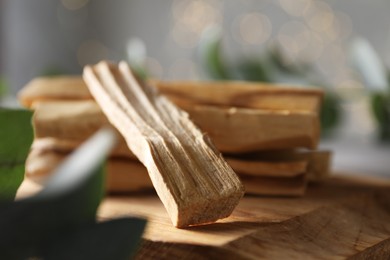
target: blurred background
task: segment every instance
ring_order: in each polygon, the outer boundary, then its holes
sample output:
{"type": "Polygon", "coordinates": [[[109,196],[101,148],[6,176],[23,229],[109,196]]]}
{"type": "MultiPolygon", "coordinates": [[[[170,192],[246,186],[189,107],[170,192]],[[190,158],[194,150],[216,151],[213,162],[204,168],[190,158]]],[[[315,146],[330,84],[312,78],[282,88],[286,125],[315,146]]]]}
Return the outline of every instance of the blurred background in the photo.
{"type": "Polygon", "coordinates": [[[335,169],[390,176],[390,99],[387,68],[390,62],[390,0],[347,0],[343,1],[297,0],[169,0],[162,1],[146,0],[36,0],[32,1],[14,0],[0,0],[0,95],[3,105],[16,105],[16,93],[32,78],[42,75],[69,74],[80,74],[84,65],[104,59],[117,60],[125,59],[148,76],[166,79],[235,79],[322,87],[327,93],[322,115],[323,125],[323,147],[336,150],[335,169]]]}

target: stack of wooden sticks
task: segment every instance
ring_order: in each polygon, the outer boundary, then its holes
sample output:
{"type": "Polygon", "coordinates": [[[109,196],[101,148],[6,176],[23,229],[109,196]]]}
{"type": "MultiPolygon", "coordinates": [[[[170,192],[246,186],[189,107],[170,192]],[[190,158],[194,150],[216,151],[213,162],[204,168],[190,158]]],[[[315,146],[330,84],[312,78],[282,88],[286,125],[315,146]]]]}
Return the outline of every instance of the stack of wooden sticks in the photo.
{"type": "MultiPolygon", "coordinates": [[[[320,134],[319,111],[323,94],[321,90],[254,83],[236,82],[171,82],[152,80],[148,82],[180,108],[188,112],[192,120],[205,132],[210,136],[212,141],[228,163],[239,176],[245,188],[246,193],[268,195],[298,196],[303,195],[309,181],[320,181],[326,178],[329,171],[331,152],[317,150],[320,134]]],[[[35,132],[35,140],[26,164],[26,176],[38,182],[43,182],[47,176],[67,155],[101,127],[110,126],[109,122],[91,95],[81,76],[60,76],[58,77],[43,77],[32,80],[19,94],[19,99],[22,105],[35,111],[33,121],[35,132]]],[[[145,167],[140,163],[127,146],[125,140],[118,133],[119,141],[107,162],[107,186],[109,192],[129,192],[153,188],[145,167]]]]}

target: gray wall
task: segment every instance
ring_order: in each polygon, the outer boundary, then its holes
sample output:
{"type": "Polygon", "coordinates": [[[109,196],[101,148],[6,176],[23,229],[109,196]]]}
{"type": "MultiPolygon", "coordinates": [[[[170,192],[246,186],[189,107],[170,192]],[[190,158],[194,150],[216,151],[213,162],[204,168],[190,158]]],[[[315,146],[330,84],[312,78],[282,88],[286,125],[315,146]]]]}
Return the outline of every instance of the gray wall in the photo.
{"type": "MultiPolygon", "coordinates": [[[[173,41],[170,33],[174,24],[172,16],[172,5],[181,1],[167,0],[163,1],[149,0],[90,0],[87,5],[75,11],[67,10],[59,0],[0,0],[2,4],[0,11],[1,26],[0,51],[0,70],[7,78],[12,87],[14,93],[33,77],[41,74],[49,68],[55,68],[67,73],[80,73],[83,65],[88,62],[94,62],[103,58],[107,58],[116,60],[126,58],[125,49],[126,41],[132,37],[139,37],[145,42],[149,55],[162,71],[162,76],[166,78],[192,78],[199,77],[199,73],[191,62],[194,58],[195,48],[191,47],[182,47],[173,41]],[[84,49],[84,54],[80,56],[80,48],[84,49]],[[193,65],[195,71],[189,71],[193,65]],[[182,69],[188,65],[188,70],[182,69]],[[175,69],[181,73],[175,73],[175,69]]],[[[390,29],[390,1],[384,0],[347,0],[341,1],[333,0],[327,2],[335,9],[347,13],[352,19],[354,31],[352,35],[359,34],[363,35],[370,39],[376,48],[388,62],[390,47],[389,33],[390,29]]],[[[297,19],[288,16],[281,8],[277,6],[278,1],[266,0],[259,1],[251,0],[210,0],[209,3],[219,8],[226,34],[225,48],[231,53],[241,52],[247,50],[257,50],[260,46],[249,46],[234,42],[231,29],[237,16],[243,13],[256,11],[261,12],[269,16],[273,23],[274,33],[284,23],[290,19],[297,19]]]]}

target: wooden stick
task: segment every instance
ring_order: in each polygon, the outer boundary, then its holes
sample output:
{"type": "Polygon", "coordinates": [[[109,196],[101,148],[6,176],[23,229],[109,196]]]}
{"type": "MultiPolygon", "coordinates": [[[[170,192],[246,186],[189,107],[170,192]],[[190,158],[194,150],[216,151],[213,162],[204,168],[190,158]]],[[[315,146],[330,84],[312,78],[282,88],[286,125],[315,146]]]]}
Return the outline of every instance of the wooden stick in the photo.
{"type": "Polygon", "coordinates": [[[318,182],[328,178],[331,171],[332,152],[327,150],[280,150],[276,151],[264,151],[246,155],[247,160],[259,161],[280,162],[294,162],[305,160],[308,162],[307,168],[308,180],[318,182]]]}
{"type": "MultiPolygon", "coordinates": [[[[41,101],[35,102],[35,110],[32,122],[36,139],[34,145],[39,145],[40,142],[44,142],[46,147],[50,141],[52,148],[59,150],[70,151],[86,140],[102,127],[111,125],[95,101],[91,100],[75,101],[62,101],[41,101]],[[38,140],[43,138],[46,140],[38,140]]],[[[136,158],[133,153],[129,150],[125,141],[118,131],[118,141],[111,154],[123,157],[136,158]]]]}
{"type": "MultiPolygon", "coordinates": [[[[245,176],[271,177],[286,178],[295,177],[304,173],[307,172],[307,167],[309,160],[291,160],[287,159],[284,161],[281,160],[277,161],[269,161],[265,160],[261,161],[258,159],[248,159],[229,156],[225,156],[225,159],[235,172],[240,175],[245,176]]],[[[55,153],[55,154],[66,155],[68,154],[78,147],[78,143],[73,143],[66,140],[58,140],[51,138],[42,138],[34,140],[32,147],[33,154],[45,155],[55,153]]],[[[110,160],[121,160],[130,162],[139,161],[136,157],[123,156],[122,154],[110,154],[110,160]]],[[[50,164],[50,160],[48,159],[48,164],[50,164]]],[[[33,158],[39,157],[37,155],[33,158]]]]}
{"type": "Polygon", "coordinates": [[[313,88],[303,88],[262,83],[231,81],[198,82],[194,81],[166,81],[152,80],[153,84],[165,95],[169,97],[173,101],[183,105],[196,104],[211,105],[230,106],[274,110],[304,111],[318,114],[322,101],[323,91],[313,88]]]}
{"type": "Polygon", "coordinates": [[[289,178],[284,178],[262,177],[247,177],[241,176],[242,181],[245,187],[246,193],[250,194],[263,195],[286,196],[303,196],[306,190],[307,184],[307,179],[306,174],[302,174],[295,177],[289,178]]]}
{"type": "MultiPolygon", "coordinates": [[[[165,95],[173,102],[180,107],[188,107],[194,105],[213,105],[225,107],[230,106],[271,110],[305,111],[317,114],[321,105],[323,91],[312,88],[301,88],[262,83],[254,83],[234,81],[227,82],[221,81],[209,82],[195,81],[191,82],[187,81],[167,81],[151,80],[152,84],[158,88],[161,93],[165,95]]],[[[56,77],[43,77],[37,78],[28,83],[19,94],[19,101],[26,107],[32,107],[34,102],[42,100],[76,100],[92,98],[82,78],[78,76],[60,76],[56,77]]]]}
{"type": "MultiPolygon", "coordinates": [[[[106,164],[106,188],[108,193],[128,193],[154,189],[146,169],[140,162],[127,159],[110,158],[106,164]]],[[[244,174],[240,174],[247,193],[256,195],[277,196],[300,196],[304,193],[306,185],[306,180],[303,173],[290,176],[280,176],[267,174],[265,175],[253,175],[252,177],[244,174]]],[[[40,147],[32,149],[26,162],[26,177],[35,182],[44,183],[51,173],[66,157],[68,153],[62,153],[45,148],[40,147]]]]}
{"type": "Polygon", "coordinates": [[[110,126],[109,122],[94,101],[89,100],[87,101],[76,101],[68,102],[64,101],[50,102],[42,102],[36,103],[36,108],[35,106],[36,113],[34,113],[33,122],[36,138],[49,137],[54,137],[58,139],[75,140],[85,140],[100,128],[106,126],[110,126]]]}
{"type": "Polygon", "coordinates": [[[212,222],[230,215],[244,193],[242,184],[237,176],[213,146],[210,141],[188,118],[188,114],[180,110],[165,98],[157,94],[155,90],[145,85],[140,85],[133,75],[128,65],[122,61],[119,67],[102,62],[93,67],[87,66],[84,70],[84,79],[90,91],[111,123],[121,132],[131,150],[146,167],[153,184],[173,223],[177,227],[184,227],[212,222]]]}
{"type": "MultiPolygon", "coordinates": [[[[57,152],[62,153],[68,153],[74,150],[86,140],[79,140],[61,139],[50,137],[44,137],[42,138],[36,138],[32,145],[32,149],[44,150],[48,150],[57,152]]],[[[124,158],[135,160],[137,159],[134,154],[130,151],[125,142],[118,142],[117,144],[111,152],[109,157],[124,158]]]]}
{"type": "MultiPolygon", "coordinates": [[[[124,193],[141,191],[146,190],[153,190],[153,186],[148,175],[145,167],[137,161],[126,159],[110,158],[106,163],[106,190],[110,193],[124,193]]],[[[50,175],[70,153],[63,153],[56,151],[38,148],[33,148],[30,153],[26,161],[26,177],[35,182],[40,184],[44,184],[50,175]]]]}
{"type": "Polygon", "coordinates": [[[208,133],[216,145],[221,151],[229,153],[238,153],[274,149],[284,149],[302,147],[313,149],[317,147],[320,133],[320,127],[317,115],[307,112],[267,111],[256,109],[247,109],[233,108],[227,109],[209,106],[196,106],[187,110],[194,122],[198,124],[200,128],[208,133]]]}
{"type": "Polygon", "coordinates": [[[274,162],[251,160],[239,159],[225,156],[225,159],[234,170],[236,172],[243,176],[273,177],[284,177],[288,178],[295,177],[301,175],[307,171],[308,162],[303,160],[301,161],[274,162]]]}
{"type": "Polygon", "coordinates": [[[43,77],[35,78],[24,87],[18,94],[18,98],[20,103],[24,106],[30,108],[34,106],[34,102],[38,101],[47,100],[81,100],[92,99],[92,97],[84,82],[80,76],[73,76],[67,75],[69,76],[43,77]]]}
{"type": "MultiPolygon", "coordinates": [[[[198,106],[194,108],[186,108],[190,116],[200,128],[208,133],[220,151],[231,153],[238,153],[269,149],[283,149],[299,147],[315,148],[318,144],[319,134],[319,124],[317,116],[311,113],[295,112],[268,111],[237,108],[233,109],[205,106],[198,106]]],[[[35,133],[38,138],[51,137],[63,140],[74,140],[83,141],[104,125],[110,124],[107,119],[94,101],[53,101],[49,102],[36,102],[35,111],[33,121],[35,133]]],[[[121,150],[128,150],[124,140],[121,136],[118,143],[121,150]]]]}

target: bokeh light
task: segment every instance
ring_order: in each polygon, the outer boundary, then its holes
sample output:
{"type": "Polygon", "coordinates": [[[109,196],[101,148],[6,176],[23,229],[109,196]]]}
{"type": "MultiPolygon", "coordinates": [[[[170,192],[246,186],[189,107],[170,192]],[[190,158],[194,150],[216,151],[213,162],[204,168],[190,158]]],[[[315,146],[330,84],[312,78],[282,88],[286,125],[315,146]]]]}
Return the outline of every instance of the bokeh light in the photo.
{"type": "Polygon", "coordinates": [[[240,37],[244,43],[254,45],[263,43],[268,40],[271,34],[272,30],[272,26],[271,22],[268,17],[260,13],[249,13],[239,17],[238,24],[239,22],[239,33],[240,37]]]}
{"type": "Polygon", "coordinates": [[[195,48],[199,40],[202,32],[209,26],[221,23],[222,19],[222,15],[215,5],[215,1],[195,0],[194,1],[188,0],[180,0],[182,1],[175,0],[172,5],[173,23],[171,34],[175,43],[184,48],[195,48]]]}

